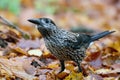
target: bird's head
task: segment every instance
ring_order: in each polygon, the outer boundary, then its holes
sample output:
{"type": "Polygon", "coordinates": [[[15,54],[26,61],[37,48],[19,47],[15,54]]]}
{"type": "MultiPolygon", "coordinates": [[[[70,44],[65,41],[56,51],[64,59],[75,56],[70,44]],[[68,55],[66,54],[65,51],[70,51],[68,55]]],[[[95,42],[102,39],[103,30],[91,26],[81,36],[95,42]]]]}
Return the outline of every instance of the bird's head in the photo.
{"type": "Polygon", "coordinates": [[[32,23],[36,24],[37,28],[41,33],[42,34],[44,35],[49,34],[52,32],[56,31],[57,30],[57,26],[55,24],[51,19],[47,18],[38,18],[36,19],[29,19],[28,21],[32,23]]]}

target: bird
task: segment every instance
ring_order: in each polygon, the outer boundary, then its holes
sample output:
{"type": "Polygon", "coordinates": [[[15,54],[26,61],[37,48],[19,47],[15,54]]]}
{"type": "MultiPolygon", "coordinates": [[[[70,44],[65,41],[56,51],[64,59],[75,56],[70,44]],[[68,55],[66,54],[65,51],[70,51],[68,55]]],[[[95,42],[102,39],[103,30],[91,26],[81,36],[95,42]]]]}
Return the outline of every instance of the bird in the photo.
{"type": "Polygon", "coordinates": [[[36,25],[36,26],[38,30],[41,34],[44,40],[45,44],[45,45],[50,52],[52,54],[59,60],[60,64],[61,70],[59,71],[60,73],[64,71],[65,67],[65,61],[74,61],[76,64],[78,68],[78,72],[82,72],[82,70],[81,65],[80,65],[85,56],[86,56],[85,53],[91,42],[93,42],[110,34],[116,31],[108,31],[110,30],[104,31],[95,35],[91,35],[80,33],[75,33],[68,31],[64,29],[59,28],[54,22],[53,20],[49,18],[44,17],[42,18],[38,18],[28,19],[28,21],[36,25]]]}

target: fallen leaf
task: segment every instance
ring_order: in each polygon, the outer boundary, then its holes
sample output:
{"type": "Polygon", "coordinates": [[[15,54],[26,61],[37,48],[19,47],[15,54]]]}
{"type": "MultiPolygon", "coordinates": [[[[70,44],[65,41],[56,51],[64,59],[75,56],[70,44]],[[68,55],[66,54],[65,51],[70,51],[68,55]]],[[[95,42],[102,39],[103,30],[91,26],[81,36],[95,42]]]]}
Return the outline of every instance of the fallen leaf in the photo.
{"type": "Polygon", "coordinates": [[[115,70],[116,69],[120,69],[120,63],[117,63],[110,66],[115,70]]]}
{"type": "Polygon", "coordinates": [[[86,61],[88,61],[91,66],[95,68],[100,68],[102,65],[101,52],[93,52],[95,53],[91,53],[90,56],[89,54],[85,60],[86,61]]]}
{"type": "Polygon", "coordinates": [[[41,43],[39,39],[31,40],[20,39],[20,40],[17,44],[17,46],[23,49],[27,49],[34,48],[32,49],[40,48],[41,43]]]}
{"type": "Polygon", "coordinates": [[[65,78],[64,80],[83,80],[83,76],[82,73],[78,73],[72,72],[66,77],[65,78]]]}
{"type": "Polygon", "coordinates": [[[69,73],[65,71],[64,71],[60,73],[59,72],[56,76],[60,79],[63,79],[69,75],[69,73]]]}
{"type": "Polygon", "coordinates": [[[69,71],[74,71],[75,66],[71,64],[66,64],[66,69],[71,70],[69,71]]]}
{"type": "Polygon", "coordinates": [[[91,74],[84,79],[86,80],[102,80],[104,79],[100,76],[96,74],[91,74]]]}
{"type": "Polygon", "coordinates": [[[23,49],[19,47],[14,47],[16,48],[12,48],[15,53],[19,53],[19,55],[28,55],[28,53],[23,49]]]}
{"type": "Polygon", "coordinates": [[[43,54],[41,50],[39,49],[31,49],[33,50],[29,50],[28,53],[30,55],[39,56],[39,57],[43,54]]]}
{"type": "Polygon", "coordinates": [[[40,75],[39,78],[39,80],[46,80],[46,75],[40,75]]]}
{"type": "Polygon", "coordinates": [[[113,70],[107,69],[98,69],[100,70],[96,70],[95,73],[100,75],[104,77],[114,77],[118,76],[117,72],[118,74],[120,71],[120,69],[113,70]]]}
{"type": "Polygon", "coordinates": [[[100,69],[95,71],[97,74],[107,74],[112,71],[109,69],[100,69]]]}
{"type": "Polygon", "coordinates": [[[46,73],[46,80],[56,80],[56,78],[55,74],[51,73],[46,73]]]}
{"type": "Polygon", "coordinates": [[[11,76],[16,76],[23,79],[30,80],[36,79],[37,78],[33,75],[31,75],[27,73],[26,72],[23,68],[23,66],[22,68],[25,58],[26,57],[15,57],[17,58],[8,59],[0,58],[0,62],[1,68],[7,72],[8,74],[6,75],[11,76]]]}
{"type": "Polygon", "coordinates": [[[49,63],[47,67],[53,69],[58,69],[59,65],[58,61],[54,61],[50,63],[49,63]]]}

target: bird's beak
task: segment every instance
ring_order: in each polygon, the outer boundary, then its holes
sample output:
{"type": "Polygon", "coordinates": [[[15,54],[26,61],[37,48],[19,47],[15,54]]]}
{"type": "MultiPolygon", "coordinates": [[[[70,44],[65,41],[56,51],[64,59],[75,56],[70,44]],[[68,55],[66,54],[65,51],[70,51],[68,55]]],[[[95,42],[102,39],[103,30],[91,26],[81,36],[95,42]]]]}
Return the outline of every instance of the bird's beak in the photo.
{"type": "Polygon", "coordinates": [[[28,21],[35,24],[40,24],[39,20],[37,19],[29,19],[28,21]]]}

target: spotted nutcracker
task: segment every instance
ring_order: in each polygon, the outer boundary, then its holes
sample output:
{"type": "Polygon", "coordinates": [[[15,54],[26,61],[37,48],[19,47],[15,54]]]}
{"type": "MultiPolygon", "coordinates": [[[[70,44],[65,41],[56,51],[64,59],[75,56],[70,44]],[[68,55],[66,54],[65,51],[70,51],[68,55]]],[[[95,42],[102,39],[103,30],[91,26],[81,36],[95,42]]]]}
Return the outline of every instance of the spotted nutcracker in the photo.
{"type": "Polygon", "coordinates": [[[85,56],[85,52],[91,42],[95,41],[101,38],[114,32],[116,31],[105,31],[95,35],[90,35],[70,32],[59,28],[57,26],[51,19],[47,18],[39,18],[37,19],[29,19],[28,21],[32,23],[36,24],[38,30],[42,35],[44,39],[45,43],[46,46],[49,51],[58,59],[59,59],[61,65],[61,69],[60,72],[64,71],[65,68],[64,61],[72,60],[72,61],[76,62],[76,63],[78,67],[78,71],[81,72],[82,70],[80,66],[81,61],[82,61],[85,56]]]}

